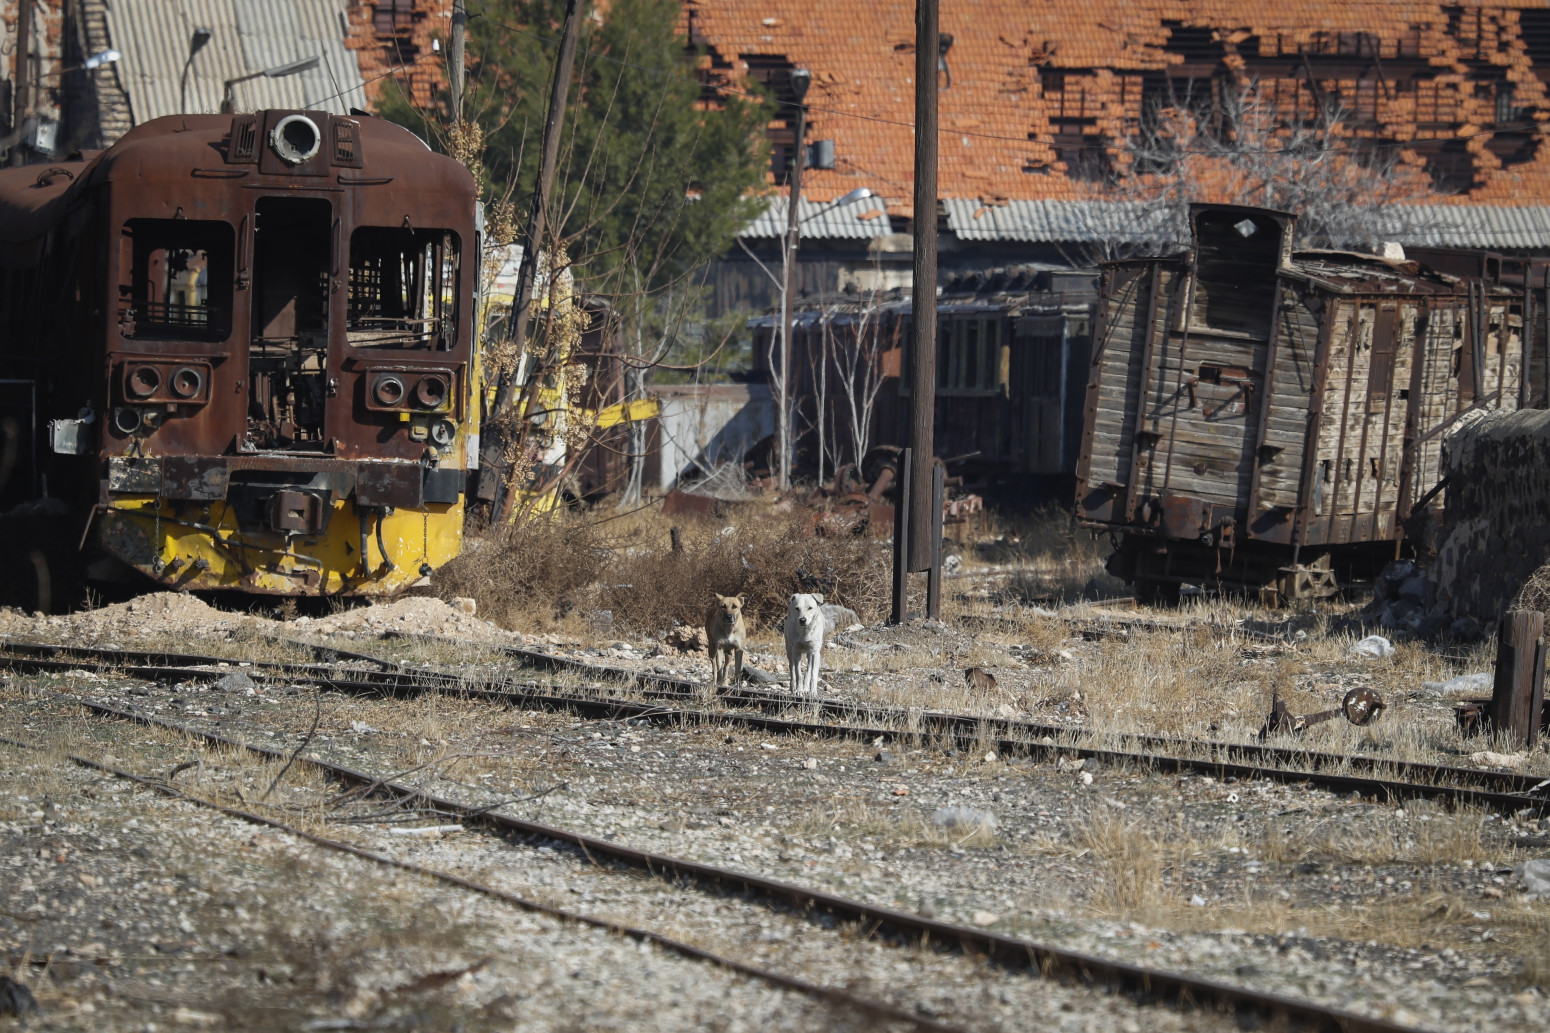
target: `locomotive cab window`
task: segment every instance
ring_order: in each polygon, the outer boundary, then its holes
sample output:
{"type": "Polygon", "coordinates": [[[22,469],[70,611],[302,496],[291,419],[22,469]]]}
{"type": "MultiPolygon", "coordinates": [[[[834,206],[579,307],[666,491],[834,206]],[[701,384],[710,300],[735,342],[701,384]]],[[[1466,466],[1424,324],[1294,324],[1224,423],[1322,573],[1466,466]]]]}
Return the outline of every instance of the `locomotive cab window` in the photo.
{"type": "Polygon", "coordinates": [[[223,340],[229,335],[232,300],[235,233],[227,222],[158,219],[132,219],[125,223],[121,237],[118,321],[125,338],[223,340]]]}
{"type": "Polygon", "coordinates": [[[457,234],[443,230],[415,230],[386,227],[362,227],[355,230],[351,237],[348,312],[348,340],[355,347],[449,351],[455,348],[458,288],[459,244],[457,234]]]}

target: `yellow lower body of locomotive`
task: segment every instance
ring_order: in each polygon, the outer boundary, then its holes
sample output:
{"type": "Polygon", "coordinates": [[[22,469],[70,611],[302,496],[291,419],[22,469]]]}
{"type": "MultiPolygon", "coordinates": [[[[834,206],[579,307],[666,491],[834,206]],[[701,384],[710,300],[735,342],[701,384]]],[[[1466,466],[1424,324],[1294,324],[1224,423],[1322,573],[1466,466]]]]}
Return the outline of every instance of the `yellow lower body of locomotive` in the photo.
{"type": "Polygon", "coordinates": [[[324,531],[313,534],[241,529],[228,502],[176,502],[153,495],[116,495],[97,518],[95,540],[107,553],[169,589],[181,591],[231,590],[257,594],[390,596],[418,582],[459,554],[463,538],[464,504],[429,504],[417,509],[358,508],[348,499],[334,501],[324,531]]]}

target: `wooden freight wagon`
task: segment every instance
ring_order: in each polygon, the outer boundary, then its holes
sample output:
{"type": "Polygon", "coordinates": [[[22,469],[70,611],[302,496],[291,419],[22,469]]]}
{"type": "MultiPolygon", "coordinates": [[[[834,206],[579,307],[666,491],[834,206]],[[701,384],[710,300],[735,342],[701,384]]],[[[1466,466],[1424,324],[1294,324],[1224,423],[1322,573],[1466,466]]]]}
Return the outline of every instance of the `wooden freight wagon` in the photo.
{"type": "Polygon", "coordinates": [[[1545,368],[1543,335],[1524,334],[1524,293],[1500,285],[1500,278],[1448,275],[1419,263],[1344,252],[1293,250],[1295,216],[1270,210],[1200,205],[1190,210],[1191,248],[1182,255],[1111,263],[1103,268],[1075,500],[1079,520],[1114,533],[1117,548],[1108,569],[1134,583],[1142,598],[1175,596],[1182,582],[1253,588],[1280,597],[1332,595],[1342,577],[1369,575],[1401,550],[1407,519],[1438,499],[1443,434],[1467,411],[1543,404],[1544,379],[1521,374],[1545,368]]]}

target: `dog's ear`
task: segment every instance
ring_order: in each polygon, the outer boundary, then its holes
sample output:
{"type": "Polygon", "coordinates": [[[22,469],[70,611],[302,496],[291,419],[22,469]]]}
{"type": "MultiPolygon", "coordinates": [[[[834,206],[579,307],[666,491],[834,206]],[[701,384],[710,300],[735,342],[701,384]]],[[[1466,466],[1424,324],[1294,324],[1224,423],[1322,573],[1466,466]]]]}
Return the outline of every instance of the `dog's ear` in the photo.
{"type": "Polygon", "coordinates": [[[824,596],[821,594],[815,594],[813,598],[816,604],[821,605],[824,603],[824,596]]]}
{"type": "Polygon", "coordinates": [[[745,605],[745,598],[744,594],[740,594],[735,597],[740,607],[745,605]]]}

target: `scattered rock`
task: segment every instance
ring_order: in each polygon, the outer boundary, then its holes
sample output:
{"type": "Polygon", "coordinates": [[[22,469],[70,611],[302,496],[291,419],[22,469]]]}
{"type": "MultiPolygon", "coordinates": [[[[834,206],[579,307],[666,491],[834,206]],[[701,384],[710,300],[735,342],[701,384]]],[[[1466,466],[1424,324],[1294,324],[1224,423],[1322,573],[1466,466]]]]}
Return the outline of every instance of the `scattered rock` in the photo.
{"type": "Polygon", "coordinates": [[[878,763],[885,764],[891,764],[897,762],[898,759],[896,754],[888,750],[879,750],[874,756],[873,760],[878,763]]]}
{"type": "Polygon", "coordinates": [[[0,1015],[8,1012],[15,1018],[25,1023],[27,1014],[39,1012],[39,1008],[28,986],[17,982],[6,976],[0,975],[0,1015]]]}
{"type": "Polygon", "coordinates": [[[1528,893],[1536,896],[1550,897],[1550,857],[1525,861],[1513,870],[1523,881],[1528,893]]]}
{"type": "Polygon", "coordinates": [[[1079,778],[1080,783],[1085,786],[1092,785],[1094,780],[1092,773],[1084,770],[1080,773],[1079,778]]]}
{"type": "Polygon", "coordinates": [[[466,616],[471,617],[475,616],[477,611],[477,603],[473,598],[467,597],[454,597],[450,600],[450,604],[454,610],[466,616]]]}
{"type": "Polygon", "coordinates": [[[939,827],[949,830],[969,831],[973,830],[994,833],[997,827],[997,819],[993,813],[964,805],[954,805],[937,809],[932,815],[932,821],[939,827]]]}
{"type": "Polygon", "coordinates": [[[816,758],[806,758],[802,764],[803,768],[807,770],[816,770],[818,766],[818,762],[816,758]]]}
{"type": "Polygon", "coordinates": [[[1478,767],[1515,769],[1523,765],[1527,759],[1527,754],[1503,754],[1490,751],[1480,751],[1470,754],[1470,762],[1478,767]]]}
{"type": "Polygon", "coordinates": [[[1094,757],[1084,758],[1081,764],[1081,770],[1088,772],[1095,772],[1099,770],[1101,766],[1100,761],[1094,757]]]}
{"type": "Polygon", "coordinates": [[[840,630],[850,630],[852,626],[860,624],[859,615],[853,610],[842,605],[825,603],[820,606],[824,621],[824,632],[826,636],[831,636],[840,630]]]}
{"type": "Polygon", "coordinates": [[[706,634],[703,628],[680,625],[669,630],[664,639],[664,644],[681,652],[690,653],[705,653],[708,648],[706,634]]]}
{"type": "Polygon", "coordinates": [[[944,574],[953,575],[960,573],[963,569],[964,564],[961,555],[955,554],[946,555],[942,560],[942,570],[944,574]]]}
{"type": "Polygon", "coordinates": [[[1000,920],[1000,915],[986,910],[980,910],[973,913],[971,917],[973,924],[980,926],[987,926],[992,925],[1000,920]]]}
{"type": "Polygon", "coordinates": [[[1365,638],[1356,643],[1351,650],[1354,655],[1376,658],[1386,658],[1394,654],[1394,647],[1388,639],[1380,635],[1373,635],[1365,638]]]}
{"type": "Polygon", "coordinates": [[[223,677],[214,683],[212,687],[217,690],[226,692],[245,693],[255,689],[255,683],[247,674],[240,672],[234,672],[223,677]]]}

